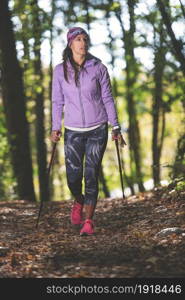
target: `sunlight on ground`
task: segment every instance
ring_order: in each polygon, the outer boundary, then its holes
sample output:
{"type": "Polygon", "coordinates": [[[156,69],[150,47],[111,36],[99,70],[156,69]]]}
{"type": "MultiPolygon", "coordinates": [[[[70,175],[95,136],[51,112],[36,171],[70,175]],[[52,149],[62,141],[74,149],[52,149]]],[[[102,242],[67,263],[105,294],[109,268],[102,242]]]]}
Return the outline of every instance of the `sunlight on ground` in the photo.
{"type": "MultiPolygon", "coordinates": [[[[150,179],[145,182],[144,181],[144,186],[146,191],[152,190],[154,188],[153,179],[150,179]]],[[[111,190],[111,194],[110,192],[112,198],[117,197],[122,197],[122,190],[120,189],[116,189],[112,191],[111,190]]],[[[131,195],[131,191],[129,187],[127,187],[124,189],[124,193],[126,197],[130,196],[131,195]]],[[[165,186],[169,184],[170,183],[166,180],[162,180],[161,183],[162,186],[165,186]]],[[[134,186],[136,193],[139,192],[137,185],[134,185],[134,186]]]]}

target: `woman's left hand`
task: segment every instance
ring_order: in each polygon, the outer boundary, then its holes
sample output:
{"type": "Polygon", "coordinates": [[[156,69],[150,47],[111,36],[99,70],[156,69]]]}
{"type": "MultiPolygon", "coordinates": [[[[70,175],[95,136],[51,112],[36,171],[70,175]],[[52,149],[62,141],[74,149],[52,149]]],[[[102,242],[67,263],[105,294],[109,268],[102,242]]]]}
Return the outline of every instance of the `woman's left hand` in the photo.
{"type": "Polygon", "coordinates": [[[119,141],[117,142],[119,142],[121,147],[125,147],[123,146],[127,145],[121,133],[118,133],[114,132],[114,131],[113,129],[111,135],[112,133],[112,141],[117,140],[119,141]]]}

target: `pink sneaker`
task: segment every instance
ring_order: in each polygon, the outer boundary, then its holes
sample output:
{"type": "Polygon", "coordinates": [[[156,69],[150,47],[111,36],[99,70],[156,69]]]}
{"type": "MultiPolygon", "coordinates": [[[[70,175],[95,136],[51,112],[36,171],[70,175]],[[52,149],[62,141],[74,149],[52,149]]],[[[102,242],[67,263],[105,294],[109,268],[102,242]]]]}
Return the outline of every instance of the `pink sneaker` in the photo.
{"type": "Polygon", "coordinates": [[[71,223],[74,225],[80,225],[82,222],[82,216],[83,204],[81,204],[77,202],[75,202],[72,208],[71,213],[71,223]]]}
{"type": "Polygon", "coordinates": [[[94,230],[94,225],[92,220],[90,219],[86,219],[80,232],[80,235],[93,235],[95,233],[94,230]]]}

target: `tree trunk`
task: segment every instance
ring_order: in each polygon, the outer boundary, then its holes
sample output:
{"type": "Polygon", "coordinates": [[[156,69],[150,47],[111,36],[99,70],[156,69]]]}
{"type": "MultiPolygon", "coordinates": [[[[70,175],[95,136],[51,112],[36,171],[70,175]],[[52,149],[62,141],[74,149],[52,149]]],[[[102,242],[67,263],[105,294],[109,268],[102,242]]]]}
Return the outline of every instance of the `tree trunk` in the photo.
{"type": "Polygon", "coordinates": [[[3,73],[2,86],[3,102],[5,110],[6,120],[8,132],[8,138],[14,174],[17,181],[17,192],[20,199],[35,201],[35,196],[33,182],[32,165],[29,141],[29,128],[26,116],[25,96],[23,91],[24,89],[22,77],[22,71],[17,60],[17,56],[14,36],[13,31],[13,26],[8,7],[8,0],[1,0],[0,11],[0,42],[2,61],[2,69],[3,73]]]}
{"type": "Polygon", "coordinates": [[[185,134],[183,133],[178,140],[177,145],[176,155],[175,160],[172,171],[172,175],[173,179],[177,178],[177,177],[181,176],[185,178],[185,145],[185,134]]]}
{"type": "MultiPolygon", "coordinates": [[[[183,43],[181,40],[177,40],[173,31],[171,22],[170,17],[165,8],[166,4],[164,6],[163,0],[157,0],[158,5],[163,19],[163,21],[167,29],[167,31],[171,39],[172,44],[174,49],[174,53],[176,57],[176,58],[179,62],[183,73],[185,76],[185,56],[183,53],[183,43]]],[[[168,8],[168,5],[167,6],[168,8]]],[[[168,10],[169,12],[169,9],[168,10]]]]}
{"type": "Polygon", "coordinates": [[[159,43],[157,46],[157,41],[155,45],[154,64],[155,68],[154,75],[154,80],[155,86],[154,90],[153,107],[152,111],[153,119],[153,126],[152,145],[153,167],[152,169],[153,173],[154,185],[156,185],[160,184],[160,160],[162,148],[163,138],[164,136],[165,114],[163,110],[163,99],[162,101],[163,93],[163,78],[165,65],[165,61],[166,49],[164,45],[164,37],[163,26],[161,23],[159,26],[160,35],[159,38],[159,43]],[[160,120],[162,124],[161,129],[160,128],[159,127],[160,124],[160,120]],[[160,129],[162,133],[160,135],[160,129]],[[160,119],[161,116],[161,121],[160,119]]]}
{"type": "Polygon", "coordinates": [[[40,54],[41,46],[41,24],[38,11],[39,9],[38,5],[37,0],[32,0],[33,27],[34,43],[33,52],[34,50],[34,63],[35,85],[35,99],[36,107],[35,105],[36,121],[36,133],[37,155],[37,159],[39,176],[39,180],[40,200],[43,201],[50,201],[49,186],[49,179],[47,175],[47,153],[45,140],[44,121],[44,98],[43,77],[41,61],[41,52],[40,54]]]}
{"type": "MultiPolygon", "coordinates": [[[[52,11],[51,9],[50,26],[50,37],[49,41],[50,45],[50,55],[49,74],[49,99],[51,99],[52,95],[52,84],[53,66],[53,37],[54,31],[53,33],[54,28],[53,26],[53,22],[56,12],[56,5],[55,1],[52,1],[51,3],[52,11]]],[[[54,189],[53,182],[55,174],[55,173],[53,170],[50,175],[49,187],[50,191],[50,196],[52,200],[54,196],[54,189]]],[[[50,135],[52,131],[52,109],[52,101],[49,101],[50,105],[49,109],[50,113],[49,126],[48,124],[49,129],[48,131],[48,135],[50,135]]],[[[57,160],[58,162],[59,160],[58,146],[56,149],[56,153],[54,163],[55,165],[57,160]]],[[[57,171],[56,174],[59,178],[60,173],[59,175],[57,171]]],[[[52,169],[54,170],[54,168],[52,169]]]]}
{"type": "Polygon", "coordinates": [[[143,176],[141,172],[141,166],[140,143],[140,138],[138,122],[137,120],[134,96],[134,88],[137,78],[138,70],[136,60],[134,54],[134,34],[135,30],[134,11],[134,7],[135,3],[128,1],[128,5],[130,20],[130,29],[127,31],[125,31],[121,18],[121,14],[116,11],[116,15],[120,23],[122,29],[123,35],[123,40],[125,47],[126,74],[126,94],[127,106],[129,118],[129,126],[128,135],[129,141],[130,159],[130,163],[131,173],[133,177],[133,184],[134,180],[138,185],[141,192],[145,190],[143,183],[143,176]]]}
{"type": "Polygon", "coordinates": [[[83,2],[86,13],[85,17],[88,30],[89,33],[90,30],[90,19],[89,8],[89,4],[88,0],[84,0],[83,2]]]}
{"type": "Polygon", "coordinates": [[[103,168],[103,167],[101,164],[100,170],[99,179],[102,185],[102,189],[105,196],[105,198],[110,197],[110,193],[108,187],[107,188],[107,183],[105,179],[103,168]]]}
{"type": "MultiPolygon", "coordinates": [[[[110,40],[109,53],[110,51],[111,59],[111,64],[113,71],[114,69],[115,60],[114,49],[114,44],[115,40],[112,35],[111,32],[111,27],[109,22],[110,12],[109,10],[108,10],[105,16],[106,20],[106,23],[108,31],[108,36],[110,40]]],[[[113,94],[115,98],[116,99],[118,95],[117,82],[115,77],[113,75],[113,82],[112,84],[113,94]]],[[[126,185],[129,186],[133,194],[133,188],[128,176],[127,177],[126,170],[123,168],[122,168],[124,172],[123,176],[123,180],[126,181],[126,185]]],[[[123,156],[122,151],[122,147],[120,150],[120,156],[122,167],[124,164],[123,156]]],[[[118,110],[117,103],[115,100],[115,105],[117,110],[118,110]]],[[[113,4],[112,2],[111,6],[113,4]]]]}
{"type": "MultiPolygon", "coordinates": [[[[182,132],[178,140],[177,145],[176,155],[175,160],[172,171],[172,178],[174,179],[181,176],[184,178],[185,178],[185,134],[182,130],[182,132]]],[[[184,111],[185,113],[185,101],[182,102],[182,103],[184,111]]],[[[185,130],[185,123],[183,123],[183,127],[185,130]]]]}
{"type": "Polygon", "coordinates": [[[182,13],[185,19],[185,10],[184,5],[183,5],[181,0],[179,0],[181,7],[182,13]]]}

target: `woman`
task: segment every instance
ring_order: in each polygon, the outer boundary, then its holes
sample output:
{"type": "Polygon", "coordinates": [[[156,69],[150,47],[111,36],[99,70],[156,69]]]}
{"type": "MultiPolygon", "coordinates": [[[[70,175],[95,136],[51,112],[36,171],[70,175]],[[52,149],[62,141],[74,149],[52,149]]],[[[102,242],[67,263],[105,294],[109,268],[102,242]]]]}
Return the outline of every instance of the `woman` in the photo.
{"type": "Polygon", "coordinates": [[[99,59],[88,52],[90,41],[89,36],[85,30],[80,27],[72,27],[67,34],[67,45],[63,53],[63,63],[59,64],[54,68],[52,88],[52,126],[51,141],[56,142],[60,141],[61,131],[61,124],[63,108],[64,108],[64,145],[67,182],[69,188],[74,198],[74,203],[71,212],[71,222],[75,225],[81,225],[80,235],[92,235],[94,232],[94,226],[93,217],[97,201],[98,193],[98,179],[100,166],[107,143],[108,135],[108,120],[113,127],[112,132],[112,140],[118,139],[122,147],[126,144],[121,133],[117,115],[112,95],[109,75],[106,67],[99,59]],[[85,195],[82,194],[82,190],[83,168],[84,168],[85,190],[85,195]],[[83,209],[85,212],[85,218],[83,221],[83,209]],[[85,156],[85,166],[82,165],[85,156]]]}

